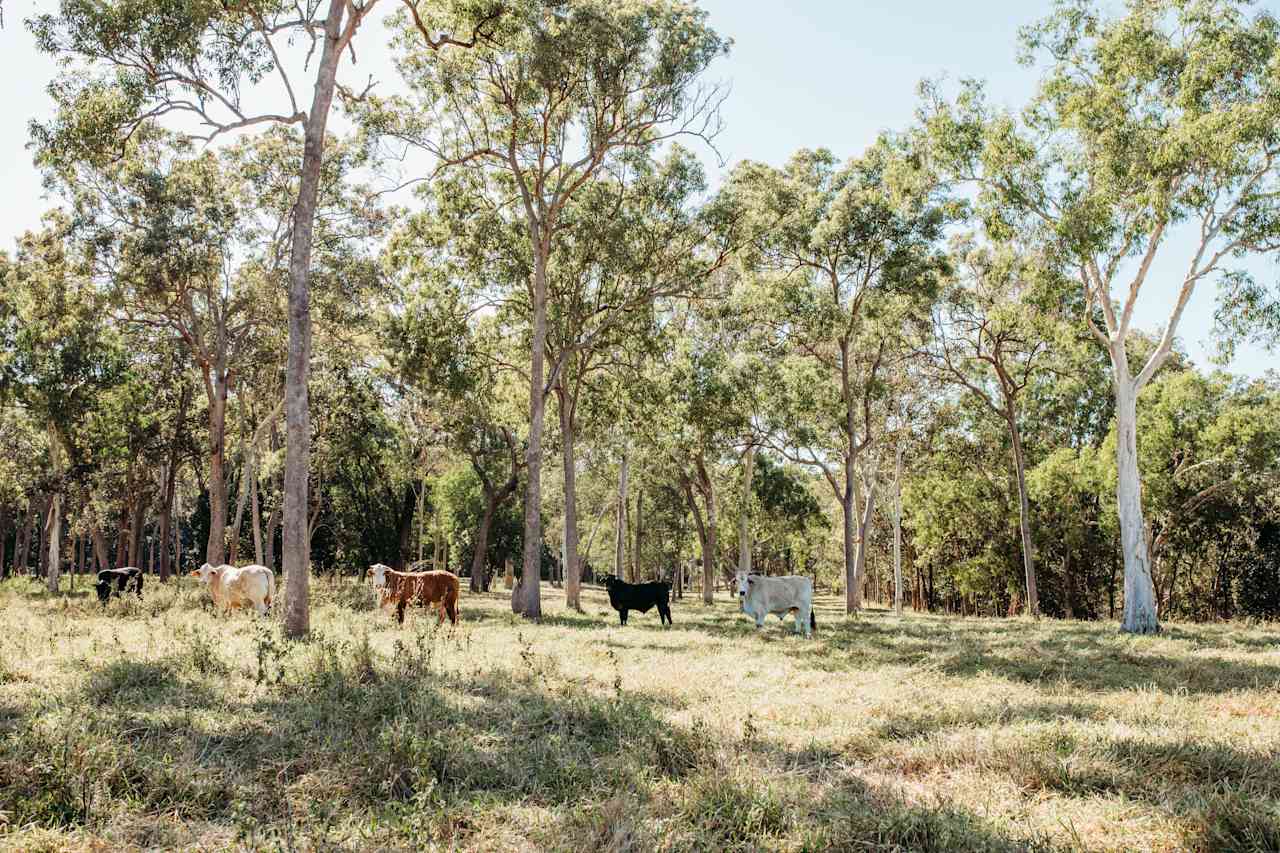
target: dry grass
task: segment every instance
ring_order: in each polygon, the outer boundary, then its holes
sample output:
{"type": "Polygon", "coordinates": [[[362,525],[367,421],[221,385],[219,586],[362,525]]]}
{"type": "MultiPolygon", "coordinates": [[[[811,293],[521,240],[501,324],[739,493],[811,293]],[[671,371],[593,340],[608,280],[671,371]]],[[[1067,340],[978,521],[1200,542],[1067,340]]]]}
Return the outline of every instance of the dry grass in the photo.
{"type": "Polygon", "coordinates": [[[846,621],[832,599],[820,602],[816,640],[799,639],[772,620],[759,636],[726,598],[710,610],[690,599],[674,604],[675,626],[663,630],[654,611],[621,629],[599,590],[586,592],[586,615],[565,615],[557,591],[544,590],[551,618],[536,626],[512,617],[502,596],[464,596],[462,627],[436,631],[433,617],[415,617],[402,630],[352,583],[318,583],[310,643],[285,643],[274,623],[244,615],[215,618],[192,583],[175,590],[149,584],[147,601],[114,601],[105,612],[83,592],[53,599],[25,578],[0,584],[0,847],[25,850],[223,849],[708,850],[1280,850],[1280,628],[1173,625],[1158,639],[1123,638],[1111,625],[922,617],[873,612],[846,621]]]}

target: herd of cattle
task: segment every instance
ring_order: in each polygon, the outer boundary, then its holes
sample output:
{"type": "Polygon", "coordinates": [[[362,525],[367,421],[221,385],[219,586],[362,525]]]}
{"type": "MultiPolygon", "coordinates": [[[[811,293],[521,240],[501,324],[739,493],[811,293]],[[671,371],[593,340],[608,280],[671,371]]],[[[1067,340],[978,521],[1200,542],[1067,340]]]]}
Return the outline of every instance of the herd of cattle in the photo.
{"type": "MultiPolygon", "coordinates": [[[[380,609],[394,606],[397,622],[403,623],[407,607],[415,605],[438,610],[438,626],[447,616],[453,625],[458,623],[459,577],[449,571],[398,571],[379,562],[365,572],[378,596],[380,609]]],[[[736,586],[741,611],[754,618],[758,631],[770,613],[782,619],[789,613],[795,613],[795,631],[809,637],[815,628],[812,579],[800,576],[775,577],[738,573],[736,586]]],[[[274,571],[264,566],[213,566],[207,563],[189,574],[208,586],[214,607],[224,613],[233,609],[251,607],[260,614],[268,613],[276,591],[274,571]]],[[[612,608],[618,612],[621,625],[626,626],[629,611],[645,613],[656,607],[662,625],[672,625],[669,582],[631,584],[608,574],[602,578],[612,608]]],[[[100,570],[95,587],[100,601],[105,604],[111,596],[131,591],[142,597],[143,573],[137,567],[100,570]]]]}

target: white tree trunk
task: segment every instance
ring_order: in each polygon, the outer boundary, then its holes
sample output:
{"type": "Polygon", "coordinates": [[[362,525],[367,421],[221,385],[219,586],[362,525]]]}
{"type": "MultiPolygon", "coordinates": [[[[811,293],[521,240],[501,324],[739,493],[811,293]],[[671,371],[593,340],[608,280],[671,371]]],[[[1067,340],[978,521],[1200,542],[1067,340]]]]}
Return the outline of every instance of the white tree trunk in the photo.
{"type": "Polygon", "coordinates": [[[868,485],[863,515],[859,527],[859,534],[854,567],[853,578],[855,595],[854,599],[856,603],[855,610],[860,609],[862,604],[862,582],[865,575],[865,571],[870,525],[874,509],[876,485],[872,479],[868,485]]]}
{"type": "Polygon", "coordinates": [[[220,363],[211,368],[212,376],[206,387],[212,391],[208,414],[210,438],[208,488],[210,512],[210,524],[206,546],[205,561],[215,566],[224,563],[226,538],[227,506],[225,464],[225,439],[228,386],[225,365],[220,363]]]}
{"type": "Polygon", "coordinates": [[[49,432],[49,450],[55,481],[54,490],[52,495],[46,532],[46,540],[48,548],[48,561],[46,582],[48,591],[55,594],[59,591],[60,569],[61,514],[62,504],[62,456],[60,442],[51,422],[49,432]]]}
{"type": "Polygon", "coordinates": [[[895,465],[894,538],[894,606],[895,614],[900,617],[903,612],[902,600],[903,596],[903,583],[901,553],[901,519],[902,515],[901,494],[901,484],[903,448],[900,442],[895,451],[895,465]]]}
{"type": "Polygon", "coordinates": [[[749,445],[745,453],[745,464],[742,506],[739,521],[739,563],[738,570],[740,574],[749,574],[752,566],[752,546],[750,530],[750,511],[752,496],[752,489],[754,462],[756,450],[755,445],[749,445]]]}
{"type": "Polygon", "coordinates": [[[1137,392],[1132,381],[1117,367],[1116,383],[1117,459],[1117,491],[1118,511],[1125,570],[1122,630],[1130,633],[1149,634],[1159,632],[1156,596],[1150,568],[1150,561],[1144,523],[1136,442],[1136,408],[1137,392]]]}
{"type": "Polygon", "coordinates": [[[1028,491],[1025,475],[1026,462],[1020,432],[1012,406],[1012,402],[1007,402],[1006,421],[1009,427],[1014,457],[1014,462],[1019,501],[1019,525],[1023,551],[1025,580],[1028,602],[1028,611],[1034,618],[1039,616],[1039,609],[1034,546],[1030,526],[1030,511],[1028,491]]]}
{"type": "Polygon", "coordinates": [[[856,499],[852,489],[847,486],[841,498],[842,518],[842,539],[845,574],[846,614],[852,614],[861,608],[861,597],[857,582],[856,565],[856,499]]]}

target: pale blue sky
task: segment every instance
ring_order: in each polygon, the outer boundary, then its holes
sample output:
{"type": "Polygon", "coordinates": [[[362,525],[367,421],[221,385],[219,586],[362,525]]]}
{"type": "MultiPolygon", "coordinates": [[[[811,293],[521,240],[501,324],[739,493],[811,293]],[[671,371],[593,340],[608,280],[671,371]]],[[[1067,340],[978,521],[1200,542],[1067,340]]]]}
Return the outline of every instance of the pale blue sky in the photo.
{"type": "MultiPolygon", "coordinates": [[[[730,165],[744,157],[779,164],[797,148],[826,146],[842,157],[859,153],[884,129],[900,128],[911,122],[916,104],[915,87],[921,78],[941,76],[985,78],[996,101],[1013,107],[1024,101],[1036,82],[1034,73],[1017,65],[1016,31],[1050,9],[1050,0],[983,0],[978,4],[947,0],[898,0],[755,2],[748,0],[702,0],[716,29],[735,40],[731,56],[717,64],[711,75],[733,86],[723,111],[726,126],[716,145],[730,165]]],[[[5,26],[0,32],[0,73],[7,82],[6,117],[0,129],[0,186],[4,186],[5,204],[0,205],[0,245],[8,247],[21,231],[35,226],[48,205],[26,148],[28,119],[47,116],[51,107],[43,89],[56,69],[51,61],[36,53],[22,21],[35,11],[54,7],[54,0],[4,0],[5,26]]],[[[1175,246],[1167,262],[1157,269],[1137,313],[1141,326],[1153,330],[1161,327],[1185,253],[1175,246]]],[[[1207,362],[1213,300],[1211,283],[1204,283],[1180,325],[1180,340],[1197,362],[1207,362]]],[[[364,36],[354,80],[362,81],[371,73],[387,87],[395,84],[388,62],[379,52],[383,37],[379,26],[364,36]]],[[[1275,364],[1275,357],[1257,349],[1244,348],[1231,368],[1256,376],[1275,364]]],[[[1256,271],[1274,277],[1275,262],[1254,264],[1256,271]]],[[[1275,10],[1280,0],[1259,4],[1275,10]]]]}

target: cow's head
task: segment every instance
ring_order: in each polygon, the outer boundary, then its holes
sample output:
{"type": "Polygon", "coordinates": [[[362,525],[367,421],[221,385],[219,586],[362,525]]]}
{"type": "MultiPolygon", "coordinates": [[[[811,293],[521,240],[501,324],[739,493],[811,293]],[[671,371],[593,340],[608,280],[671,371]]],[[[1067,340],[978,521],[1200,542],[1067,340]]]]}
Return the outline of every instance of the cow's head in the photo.
{"type": "Polygon", "coordinates": [[[607,589],[611,589],[615,585],[619,583],[620,579],[614,575],[606,574],[599,577],[600,584],[607,589]]]}
{"type": "Polygon", "coordinates": [[[190,576],[198,579],[202,582],[208,584],[221,570],[221,566],[215,567],[206,562],[198,569],[190,572],[190,576]]]}
{"type": "Polygon", "coordinates": [[[105,604],[109,599],[111,592],[111,582],[106,580],[100,580],[95,583],[95,589],[100,602],[105,604]]]}
{"type": "Polygon", "coordinates": [[[386,584],[386,572],[390,570],[390,567],[380,563],[375,563],[369,567],[366,574],[371,581],[374,588],[383,588],[386,584]]]}
{"type": "Polygon", "coordinates": [[[754,582],[754,578],[750,575],[745,573],[740,572],[735,575],[737,581],[738,591],[738,596],[740,604],[740,610],[745,603],[746,598],[749,593],[754,582]]]}

